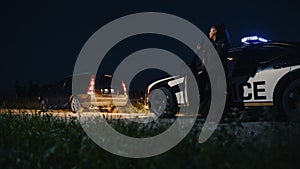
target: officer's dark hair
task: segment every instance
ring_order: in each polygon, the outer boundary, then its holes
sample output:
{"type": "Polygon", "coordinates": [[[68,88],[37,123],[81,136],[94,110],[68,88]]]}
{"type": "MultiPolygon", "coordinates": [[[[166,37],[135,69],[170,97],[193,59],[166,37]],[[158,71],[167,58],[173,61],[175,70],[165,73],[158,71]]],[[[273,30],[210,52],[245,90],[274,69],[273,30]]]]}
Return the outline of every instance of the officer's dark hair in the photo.
{"type": "Polygon", "coordinates": [[[219,40],[226,41],[227,45],[228,43],[228,48],[230,45],[230,41],[228,32],[226,28],[225,24],[218,24],[216,25],[212,25],[211,24],[210,29],[213,28],[215,28],[217,30],[216,37],[216,41],[221,41],[219,40]]]}

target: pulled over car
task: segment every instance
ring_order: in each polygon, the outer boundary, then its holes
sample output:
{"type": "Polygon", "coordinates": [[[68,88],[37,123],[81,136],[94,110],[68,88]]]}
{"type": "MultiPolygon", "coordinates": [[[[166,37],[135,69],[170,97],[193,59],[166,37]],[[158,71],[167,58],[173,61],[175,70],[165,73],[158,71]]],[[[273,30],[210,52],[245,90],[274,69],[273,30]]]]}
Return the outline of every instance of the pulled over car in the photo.
{"type": "MultiPolygon", "coordinates": [[[[55,85],[48,86],[46,90],[40,95],[41,101],[41,107],[46,111],[50,109],[70,109],[74,113],[80,112],[85,109],[106,111],[111,112],[116,112],[118,111],[117,107],[127,105],[128,99],[127,91],[125,83],[121,80],[117,82],[120,83],[116,86],[111,85],[112,75],[101,75],[95,76],[88,73],[81,73],[83,74],[78,74],[67,77],[55,85]],[[86,82],[89,82],[88,85],[82,87],[86,90],[84,90],[75,94],[72,93],[72,78],[78,78],[86,82]]],[[[80,86],[81,84],[75,85],[80,86]]]]}

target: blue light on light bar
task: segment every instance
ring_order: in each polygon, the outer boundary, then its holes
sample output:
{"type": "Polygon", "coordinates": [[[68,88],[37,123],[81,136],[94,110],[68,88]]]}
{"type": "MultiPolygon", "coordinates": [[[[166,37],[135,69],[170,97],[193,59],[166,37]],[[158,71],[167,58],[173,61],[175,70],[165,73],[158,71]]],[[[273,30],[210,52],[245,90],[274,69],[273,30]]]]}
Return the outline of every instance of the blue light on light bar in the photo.
{"type": "Polygon", "coordinates": [[[268,40],[260,37],[259,38],[258,40],[262,42],[268,42],[268,40]]]}
{"type": "Polygon", "coordinates": [[[241,42],[245,44],[249,44],[264,43],[268,42],[270,41],[266,39],[258,36],[248,36],[250,37],[245,37],[241,39],[241,42]]]}

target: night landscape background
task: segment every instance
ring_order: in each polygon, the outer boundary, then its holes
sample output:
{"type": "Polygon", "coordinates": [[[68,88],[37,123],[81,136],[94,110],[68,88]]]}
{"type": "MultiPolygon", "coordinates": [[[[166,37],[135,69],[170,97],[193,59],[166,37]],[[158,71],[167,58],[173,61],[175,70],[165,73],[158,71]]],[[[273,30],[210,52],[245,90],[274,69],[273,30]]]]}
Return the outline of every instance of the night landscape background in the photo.
{"type": "MultiPolygon", "coordinates": [[[[49,83],[55,83],[63,78],[72,74],[74,65],[77,57],[81,49],[90,36],[104,25],[117,18],[130,14],[141,12],[163,12],[173,14],[186,19],[196,25],[207,34],[210,25],[218,23],[224,23],[229,31],[231,41],[233,47],[239,45],[241,37],[248,35],[259,35],[275,41],[299,41],[300,37],[298,33],[300,29],[299,16],[299,3],[293,0],[281,1],[260,1],[258,0],[248,1],[176,1],[166,0],[166,1],[65,1],[11,1],[3,2],[1,13],[2,18],[1,35],[1,65],[0,69],[2,82],[0,89],[0,97],[11,96],[15,94],[15,83],[17,79],[21,85],[27,85],[31,81],[36,84],[42,85],[49,83]]],[[[139,43],[131,42],[132,48],[137,48],[139,43]]],[[[156,43],[154,38],[153,42],[146,42],[149,44],[156,43]]],[[[130,54],[130,49],[126,52],[130,54]]]]}
{"type": "MultiPolygon", "coordinates": [[[[133,105],[126,104],[118,107],[109,102],[109,106],[94,105],[82,106],[75,95],[71,96],[70,83],[61,80],[72,75],[76,60],[86,41],[99,29],[107,23],[126,15],[143,12],[160,12],[172,14],[185,19],[194,24],[207,34],[211,25],[222,23],[226,25],[231,41],[231,46],[239,46],[242,36],[257,35],[275,41],[299,42],[300,18],[299,1],[293,0],[278,1],[268,0],[229,0],[225,1],[207,0],[176,1],[172,0],[130,1],[82,1],[34,0],[26,1],[12,0],[1,3],[0,50],[1,59],[0,74],[1,78],[0,89],[0,168],[150,168],[213,168],[231,169],[276,168],[290,169],[300,168],[299,158],[300,142],[299,90],[298,81],[287,80],[280,84],[282,97],[275,97],[274,101],[279,101],[277,107],[225,107],[220,121],[210,123],[206,112],[199,112],[195,120],[183,111],[176,111],[173,117],[158,118],[148,123],[139,123],[157,115],[146,109],[147,98],[144,92],[149,83],[160,79],[155,73],[165,76],[162,71],[156,70],[139,72],[126,91],[122,83],[123,94],[100,95],[98,103],[103,103],[102,96],[117,96],[131,99],[131,93],[134,93],[133,105]],[[193,123],[192,129],[186,133],[184,123],[177,129],[184,132],[186,137],[169,150],[147,158],[131,158],[114,154],[97,144],[84,129],[82,124],[89,122],[104,122],[120,133],[129,137],[144,138],[155,136],[168,130],[179,118],[193,123]],[[276,109],[283,103],[292,103],[293,111],[286,111],[284,118],[276,109]],[[204,143],[199,142],[199,133],[213,130],[214,134],[204,143]],[[50,99],[61,102],[64,106],[50,105],[50,99]],[[206,122],[212,126],[218,125],[217,130],[203,127],[206,122]],[[50,95],[44,97],[43,90],[50,95]],[[133,118],[140,121],[131,121],[133,118]],[[59,81],[63,82],[55,86],[59,81]]],[[[122,60],[134,52],[147,48],[160,48],[174,53],[188,64],[196,54],[180,41],[161,35],[146,34],[133,36],[123,40],[111,48],[100,65],[100,73],[111,74],[122,60]]],[[[175,107],[169,103],[177,103],[170,91],[157,85],[169,99],[165,102],[156,99],[160,109],[164,102],[169,107],[175,107]]],[[[111,146],[121,152],[127,145],[137,147],[135,143],[127,144],[123,140],[112,138],[119,143],[111,146]]],[[[160,140],[155,148],[147,143],[141,150],[147,152],[147,148],[154,149],[169,142],[160,140]]],[[[103,141],[107,136],[100,135],[97,131],[109,131],[102,128],[93,132],[103,141]]],[[[94,87],[92,79],[89,84],[90,95],[94,95],[94,87]]],[[[256,94],[266,90],[256,86],[252,88],[256,94]]],[[[280,64],[274,66],[286,66],[279,57],[280,64]]],[[[178,136],[183,134],[174,130],[178,136]]],[[[256,68],[254,64],[245,63],[256,68]]],[[[180,64],[176,68],[180,72],[180,64]]]]}

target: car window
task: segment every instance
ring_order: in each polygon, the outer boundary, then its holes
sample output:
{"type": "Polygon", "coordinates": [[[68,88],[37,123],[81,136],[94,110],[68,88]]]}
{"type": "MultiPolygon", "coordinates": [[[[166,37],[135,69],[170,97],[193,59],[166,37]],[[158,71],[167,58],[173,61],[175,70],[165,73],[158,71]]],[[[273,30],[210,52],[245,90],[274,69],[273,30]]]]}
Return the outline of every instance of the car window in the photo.
{"type": "Polygon", "coordinates": [[[299,65],[300,63],[300,49],[298,48],[293,48],[293,49],[289,51],[288,56],[288,64],[292,66],[295,65],[299,65]]]}
{"type": "Polygon", "coordinates": [[[97,76],[96,81],[96,85],[95,89],[96,93],[107,94],[118,94],[122,91],[123,91],[122,85],[122,81],[120,80],[116,80],[116,86],[111,84],[112,82],[112,77],[103,75],[99,75],[101,76],[97,76]]]}
{"type": "Polygon", "coordinates": [[[275,59],[281,56],[285,51],[285,49],[280,47],[271,46],[267,45],[264,46],[260,48],[259,49],[257,53],[256,59],[257,59],[259,63],[263,62],[267,62],[271,60],[275,59]]]}
{"type": "Polygon", "coordinates": [[[267,45],[262,46],[250,47],[245,50],[242,55],[238,57],[233,73],[233,77],[234,76],[250,75],[253,76],[257,71],[258,65],[269,62],[283,55],[286,50],[283,48],[275,46],[267,45]]]}

